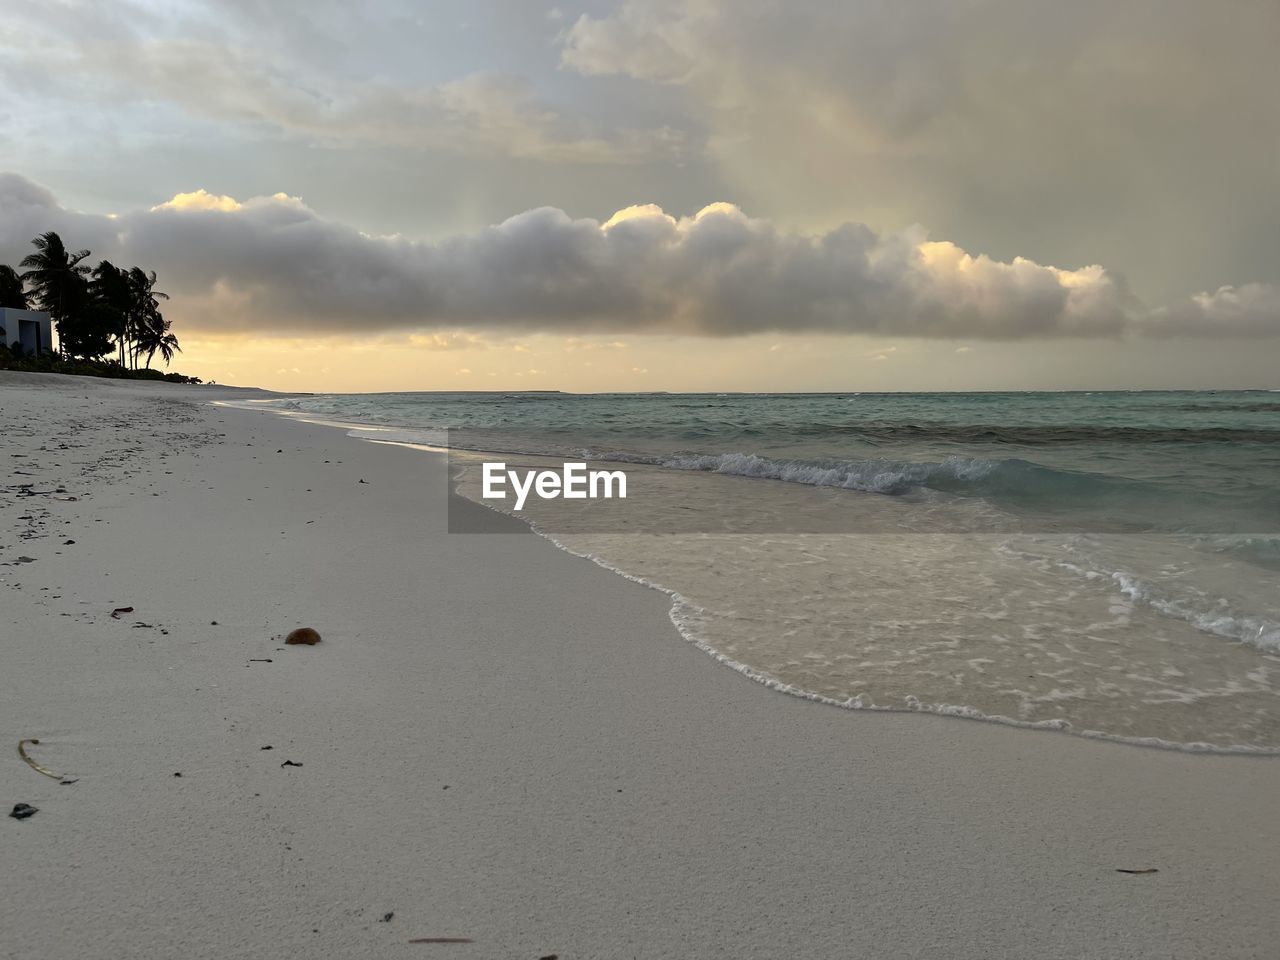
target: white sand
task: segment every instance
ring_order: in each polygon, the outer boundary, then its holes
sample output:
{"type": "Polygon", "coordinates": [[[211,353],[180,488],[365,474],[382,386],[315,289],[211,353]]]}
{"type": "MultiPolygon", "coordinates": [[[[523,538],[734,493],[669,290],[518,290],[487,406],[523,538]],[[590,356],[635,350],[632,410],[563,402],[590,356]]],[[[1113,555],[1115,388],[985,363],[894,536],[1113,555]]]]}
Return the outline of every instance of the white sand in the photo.
{"type": "Polygon", "coordinates": [[[771,692],[722,667],[681,639],[666,617],[666,598],[526,535],[446,535],[446,468],[436,457],[273,416],[202,405],[221,390],[0,373],[0,564],[0,651],[0,803],[38,806],[30,820],[3,818],[0,958],[109,958],[685,958],[934,956],[951,958],[1274,957],[1280,943],[1279,762],[1140,749],[947,718],[849,713],[771,692]],[[19,760],[17,740],[35,736],[35,759],[81,780],[62,786],[19,760]],[[325,636],[317,648],[284,648],[272,638],[304,624],[325,636]],[[474,944],[412,944],[425,937],[468,937],[474,944]],[[1135,877],[1115,868],[1159,868],[1135,877]]]}

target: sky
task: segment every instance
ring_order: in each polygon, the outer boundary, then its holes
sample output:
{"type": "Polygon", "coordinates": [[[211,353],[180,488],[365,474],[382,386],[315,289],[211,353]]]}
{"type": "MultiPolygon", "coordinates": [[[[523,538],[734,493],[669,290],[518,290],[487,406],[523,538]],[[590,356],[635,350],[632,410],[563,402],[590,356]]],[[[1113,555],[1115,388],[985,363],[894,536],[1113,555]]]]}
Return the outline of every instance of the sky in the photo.
{"type": "Polygon", "coordinates": [[[1076,0],[801,0],[604,0],[554,4],[517,0],[328,2],[0,0],[0,262],[16,264],[45,229],[98,258],[155,269],[183,350],[173,367],[206,379],[292,390],[825,390],[1213,388],[1280,386],[1280,6],[1270,0],[1076,0]]]}

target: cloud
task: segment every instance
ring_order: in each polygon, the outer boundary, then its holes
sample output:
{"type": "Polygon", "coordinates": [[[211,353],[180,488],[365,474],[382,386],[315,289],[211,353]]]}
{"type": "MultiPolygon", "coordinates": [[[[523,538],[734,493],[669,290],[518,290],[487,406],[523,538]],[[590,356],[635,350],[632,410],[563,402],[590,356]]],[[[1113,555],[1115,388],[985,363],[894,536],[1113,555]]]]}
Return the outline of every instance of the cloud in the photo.
{"type": "Polygon", "coordinates": [[[613,14],[598,18],[582,14],[566,33],[561,58],[564,65],[587,75],[607,75],[624,74],[639,79],[668,84],[687,83],[694,79],[701,65],[709,65],[712,48],[706,41],[717,33],[717,22],[723,20],[716,4],[703,2],[678,3],[663,0],[657,3],[621,3],[613,14]]]}
{"type": "MultiPolygon", "coordinates": [[[[601,342],[592,340],[588,340],[578,337],[570,337],[565,340],[562,348],[564,352],[569,353],[580,351],[615,350],[628,349],[628,344],[620,341],[601,342]]],[[[521,346],[516,349],[523,349],[521,346]]]]}
{"type": "Polygon", "coordinates": [[[281,194],[242,201],[197,190],[113,219],[66,210],[48,191],[15,174],[0,175],[0,260],[16,261],[37,232],[56,228],[70,246],[89,246],[97,257],[158,270],[162,289],[174,296],[168,312],[192,328],[274,334],[449,329],[452,334],[424,334],[413,344],[431,350],[479,344],[456,331],[554,331],[566,334],[640,332],[724,337],[769,332],[861,333],[888,336],[1006,340],[1146,334],[1165,336],[1270,336],[1280,333],[1280,292],[1264,283],[1224,288],[1168,308],[1150,311],[1128,292],[1122,279],[1097,265],[1065,270],[1018,257],[1005,261],[968,253],[951,242],[931,240],[921,227],[884,235],[855,223],[813,234],[784,231],[727,203],[710,204],[693,216],[673,217],[653,205],[631,207],[603,221],[572,217],[555,207],[529,210],[490,227],[429,242],[369,235],[319,215],[300,199],[281,194]]]}
{"type": "Polygon", "coordinates": [[[481,335],[459,331],[453,331],[447,335],[440,333],[430,333],[412,334],[407,338],[411,346],[430,351],[442,351],[488,349],[491,344],[481,335]]]}
{"type": "Polygon", "coordinates": [[[1280,87],[1280,4],[1245,0],[1076,0],[916,0],[910,3],[786,2],[782,0],[600,0],[562,8],[563,19],[548,20],[548,5],[506,0],[423,9],[407,0],[314,1],[300,18],[294,5],[245,0],[9,3],[0,31],[0,135],[10,167],[38,172],[66,198],[103,209],[140,205],[201,184],[243,198],[281,184],[372,232],[440,233],[471,228],[544,203],[598,216],[640,200],[688,214],[710,197],[725,197],[785,230],[828,231],[845,221],[869,222],[886,237],[919,220],[936,234],[1001,263],[1104,264],[1149,303],[1169,303],[1191,291],[1279,279],[1280,119],[1272,91],[1280,87]]]}
{"type": "Polygon", "coordinates": [[[640,88],[677,96],[707,132],[708,151],[726,187],[747,206],[799,223],[828,223],[851,216],[888,226],[925,218],[946,234],[986,248],[1029,252],[1046,262],[1081,262],[1091,257],[1121,268],[1146,295],[1162,300],[1239,275],[1280,283],[1273,254],[1280,237],[1280,122],[1273,91],[1280,88],[1280,4],[1238,0],[1207,6],[1200,0],[1020,0],[915,0],[906,4],[812,0],[799,11],[781,0],[617,0],[576,19],[561,38],[561,66],[585,78],[620,77],[640,88]]]}
{"type": "MultiPolygon", "coordinates": [[[[212,195],[202,188],[192,192],[177,194],[170,200],[152,207],[152,212],[167,209],[182,210],[186,209],[205,210],[234,211],[241,208],[241,204],[232,197],[224,195],[212,195]]],[[[277,194],[276,199],[288,199],[284,194],[277,194]]]]}
{"type": "Polygon", "coordinates": [[[1187,302],[1171,308],[1162,308],[1153,312],[1147,324],[1147,332],[1157,336],[1250,337],[1271,336],[1280,333],[1280,288],[1268,284],[1250,283],[1240,286],[1222,286],[1212,293],[1202,292],[1195,295],[1187,302]]]}
{"type": "Polygon", "coordinates": [[[308,50],[282,49],[273,30],[297,31],[297,18],[268,25],[269,11],[257,10],[247,17],[231,8],[196,4],[167,18],[139,7],[112,15],[89,3],[14,14],[15,26],[0,32],[0,79],[35,96],[61,98],[83,111],[91,103],[112,111],[124,103],[168,105],[194,120],[238,127],[268,139],[280,137],[329,148],[389,148],[479,156],[499,156],[567,164],[633,164],[678,157],[686,150],[683,133],[670,127],[594,124],[584,117],[569,115],[542,99],[528,79],[498,70],[480,69],[430,84],[379,74],[347,75],[342,69],[346,43],[315,31],[308,50]],[[49,82],[31,86],[32,75],[49,82]]]}

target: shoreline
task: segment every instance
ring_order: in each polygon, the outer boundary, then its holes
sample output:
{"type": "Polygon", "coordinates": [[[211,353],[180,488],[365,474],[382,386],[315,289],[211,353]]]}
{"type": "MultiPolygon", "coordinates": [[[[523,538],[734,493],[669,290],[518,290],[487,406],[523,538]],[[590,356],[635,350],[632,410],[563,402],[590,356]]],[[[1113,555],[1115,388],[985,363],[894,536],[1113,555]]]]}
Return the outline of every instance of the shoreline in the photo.
{"type": "MultiPolygon", "coordinates": [[[[992,724],[1047,733],[1054,733],[1141,749],[1171,751],[1180,753],[1267,758],[1280,757],[1280,747],[1243,744],[1215,744],[1198,741],[1184,742],[1154,737],[1135,737],[1076,727],[1064,719],[1031,721],[1000,714],[990,714],[969,705],[925,702],[911,696],[912,706],[856,703],[855,698],[838,699],[794,684],[738,660],[720,650],[713,641],[695,631],[683,611],[700,608],[676,588],[629,571],[592,552],[581,550],[544,528],[528,513],[520,514],[467,494],[461,488],[461,475],[472,466],[451,462],[451,493],[519,524],[571,556],[589,561],[622,578],[665,595],[670,602],[668,617],[683,639],[721,665],[774,692],[842,710],[876,713],[914,714],[992,724]]],[[[368,442],[398,446],[449,459],[449,448],[397,437],[381,439],[376,433],[400,434],[419,428],[331,419],[304,411],[267,406],[255,407],[251,399],[238,408],[347,432],[348,436],[368,442]]],[[[518,456],[527,461],[555,463],[550,455],[463,448],[458,452],[473,458],[518,456]]],[[[587,457],[592,462],[611,468],[634,468],[643,464],[587,457]]]]}
{"type": "MultiPolygon", "coordinates": [[[[979,722],[1044,733],[1054,733],[1133,748],[1170,751],[1179,753],[1266,758],[1280,757],[1280,747],[1237,745],[1222,746],[1200,742],[1186,743],[1155,738],[1126,737],[1094,730],[1076,729],[1062,720],[1022,721],[1008,716],[987,714],[973,707],[947,704],[925,704],[916,699],[916,707],[856,704],[853,699],[839,700],[792,684],[731,657],[687,626],[680,610],[698,607],[676,589],[627,571],[592,553],[579,551],[539,526],[536,521],[458,493],[456,476],[453,480],[455,493],[494,512],[522,523],[533,533],[572,556],[587,560],[624,579],[664,594],[671,602],[668,617],[684,640],[723,666],[774,692],[836,709],[862,712],[917,715],[979,722]]],[[[366,439],[370,441],[428,450],[423,446],[404,441],[366,439]]]]}
{"type": "Polygon", "coordinates": [[[1226,755],[1139,749],[994,724],[928,723],[910,713],[834,710],[791,696],[766,696],[692,647],[670,624],[669,600],[517,530],[489,507],[464,502],[510,536],[447,535],[444,458],[345,436],[329,428],[206,405],[217,389],[62,382],[43,389],[0,374],[0,395],[18,419],[5,448],[29,475],[11,478],[0,504],[3,538],[0,573],[8,662],[0,713],[9,738],[40,736],[37,760],[81,780],[63,787],[12,759],[0,767],[5,799],[41,808],[29,821],[6,820],[17,885],[0,910],[11,957],[422,957],[412,938],[459,935],[475,942],[447,947],[450,956],[673,957],[846,956],[850,950],[970,957],[1263,957],[1280,932],[1270,901],[1277,871],[1269,844],[1280,765],[1226,755]],[[14,483],[61,483],[77,501],[40,503],[40,519],[14,483]],[[315,649],[281,648],[272,638],[304,624],[325,636],[315,649]],[[1138,878],[1116,870],[1155,867],[1160,873],[1138,878]]]}

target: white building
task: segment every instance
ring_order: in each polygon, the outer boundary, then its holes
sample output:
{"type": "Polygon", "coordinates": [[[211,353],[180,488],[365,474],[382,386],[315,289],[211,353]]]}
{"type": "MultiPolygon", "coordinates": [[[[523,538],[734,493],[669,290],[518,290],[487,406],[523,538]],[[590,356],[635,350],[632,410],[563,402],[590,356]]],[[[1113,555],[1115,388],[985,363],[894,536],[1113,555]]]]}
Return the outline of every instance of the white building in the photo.
{"type": "Polygon", "coordinates": [[[10,349],[28,356],[50,352],[52,348],[51,327],[50,318],[48,312],[23,310],[12,308],[0,308],[0,341],[10,349]]]}

